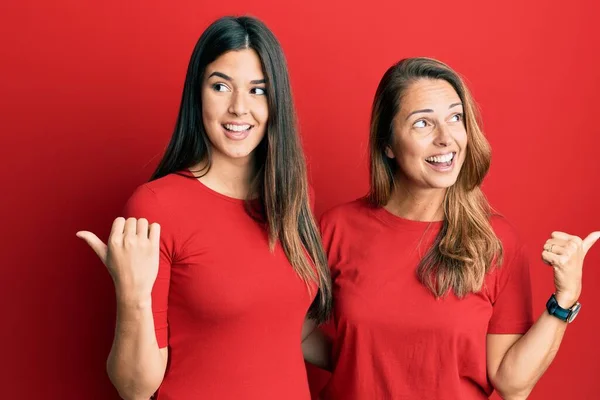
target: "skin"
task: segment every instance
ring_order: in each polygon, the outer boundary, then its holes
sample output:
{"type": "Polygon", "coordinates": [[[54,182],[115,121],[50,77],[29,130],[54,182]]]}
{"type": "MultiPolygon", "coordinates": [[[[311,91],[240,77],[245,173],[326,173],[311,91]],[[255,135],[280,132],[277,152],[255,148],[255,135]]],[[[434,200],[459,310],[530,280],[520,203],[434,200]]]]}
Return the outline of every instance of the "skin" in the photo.
{"type": "MultiPolygon", "coordinates": [[[[265,136],[269,114],[266,93],[266,86],[260,59],[254,50],[244,50],[227,52],[207,66],[202,88],[202,114],[204,127],[212,146],[212,165],[210,171],[199,180],[205,185],[218,192],[237,198],[247,198],[250,179],[254,173],[253,152],[265,136]],[[235,125],[240,129],[250,125],[248,132],[230,132],[225,126],[235,125]]],[[[201,162],[196,168],[202,166],[205,162],[201,162]]]]}
{"type": "MultiPolygon", "coordinates": [[[[447,189],[455,184],[464,162],[468,144],[468,136],[462,119],[463,109],[459,96],[450,84],[443,80],[421,79],[409,86],[403,95],[401,107],[393,122],[393,134],[391,142],[386,149],[387,158],[394,159],[399,167],[396,179],[396,188],[385,208],[392,213],[407,219],[423,221],[438,221],[443,219],[442,203],[447,189]],[[432,164],[432,157],[445,157],[453,158],[446,165],[432,164]]],[[[567,324],[545,311],[525,335],[488,334],[486,359],[489,378],[495,388],[504,399],[525,399],[552,361],[560,345],[567,324]]],[[[600,236],[600,232],[594,232],[584,239],[561,232],[554,232],[545,245],[542,255],[544,262],[553,267],[557,302],[564,308],[570,308],[579,298],[581,290],[583,261],[587,252],[600,236]]],[[[327,354],[316,357],[317,348],[328,349],[316,336],[311,335],[303,347],[305,356],[315,360],[315,364],[327,368],[331,366],[327,354]]]]}
{"type": "MultiPolygon", "coordinates": [[[[123,399],[132,400],[147,400],[158,388],[163,380],[168,359],[168,348],[159,348],[155,335],[151,303],[151,292],[158,273],[160,242],[160,224],[149,224],[147,219],[124,218],[120,217],[114,220],[109,239],[105,245],[93,232],[81,231],[76,234],[91,247],[105,265],[114,281],[117,303],[117,320],[114,340],[107,362],[107,370],[109,377],[123,399]]],[[[212,147],[212,163],[210,171],[200,179],[208,187],[227,196],[245,198],[248,194],[250,178],[253,174],[254,151],[265,135],[269,115],[265,90],[265,83],[260,60],[254,49],[226,52],[207,67],[202,86],[202,113],[203,123],[212,147]]],[[[195,168],[205,164],[204,160],[195,168]]]]}
{"type": "MultiPolygon", "coordinates": [[[[462,119],[462,106],[458,95],[451,85],[443,80],[422,79],[412,84],[404,94],[400,111],[393,121],[394,134],[392,142],[386,151],[387,156],[396,160],[400,169],[396,179],[401,190],[397,190],[386,207],[389,211],[405,218],[427,221],[441,220],[443,216],[441,206],[447,188],[454,185],[463,164],[468,143],[468,138],[462,119]],[[432,155],[441,155],[455,153],[451,166],[444,168],[437,168],[427,161],[432,155]]],[[[525,335],[503,334],[487,334],[487,368],[490,381],[504,399],[525,399],[553,360],[561,343],[567,324],[545,311],[525,335]]],[[[569,308],[575,304],[581,293],[583,261],[588,250],[600,236],[600,232],[594,232],[584,239],[561,232],[554,232],[544,247],[542,257],[545,262],[553,267],[557,302],[564,308],[569,308]]]]}

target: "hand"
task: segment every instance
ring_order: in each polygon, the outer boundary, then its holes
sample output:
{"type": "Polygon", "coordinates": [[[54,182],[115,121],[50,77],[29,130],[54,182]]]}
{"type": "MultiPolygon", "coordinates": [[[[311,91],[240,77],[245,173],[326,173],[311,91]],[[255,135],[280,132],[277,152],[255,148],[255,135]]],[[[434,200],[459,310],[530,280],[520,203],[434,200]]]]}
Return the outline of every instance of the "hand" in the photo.
{"type": "Polygon", "coordinates": [[[550,239],[546,241],[542,254],[542,258],[544,262],[553,267],[557,301],[562,308],[571,308],[579,298],[581,292],[582,282],[582,271],[584,258],[590,248],[600,237],[600,230],[590,234],[584,239],[561,232],[553,232],[550,239]]]}
{"type": "Polygon", "coordinates": [[[77,232],[77,236],[85,241],[95,252],[107,268],[115,284],[117,295],[137,300],[150,298],[152,288],[158,274],[159,256],[160,225],[156,223],[149,225],[147,220],[143,218],[138,219],[132,218],[126,219],[119,217],[113,223],[107,246],[93,233],[86,231],[77,232]]]}

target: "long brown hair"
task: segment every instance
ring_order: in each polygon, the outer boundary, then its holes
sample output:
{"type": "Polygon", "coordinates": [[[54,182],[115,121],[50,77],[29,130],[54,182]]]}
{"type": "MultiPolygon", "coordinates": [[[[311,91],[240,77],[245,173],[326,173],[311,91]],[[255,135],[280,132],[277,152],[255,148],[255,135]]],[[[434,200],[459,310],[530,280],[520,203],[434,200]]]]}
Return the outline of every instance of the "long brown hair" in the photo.
{"type": "Polygon", "coordinates": [[[452,85],[463,103],[465,125],[467,136],[466,158],[455,184],[447,190],[443,203],[444,220],[432,246],[420,262],[417,271],[418,279],[439,298],[452,290],[459,297],[481,289],[487,272],[495,265],[501,265],[503,252],[502,245],[492,228],[490,221],[492,211],[480,187],[490,165],[491,153],[489,144],[479,126],[477,109],[468,89],[458,74],[442,62],[427,58],[408,58],[400,61],[388,69],[381,80],[376,92],[372,110],[370,136],[370,172],[371,186],[368,198],[373,205],[380,207],[386,206],[393,192],[398,164],[386,156],[385,149],[391,143],[393,132],[393,119],[400,110],[404,93],[411,84],[420,79],[441,79],[452,85]]]}
{"type": "MultiPolygon", "coordinates": [[[[320,321],[326,319],[331,309],[331,281],[326,257],[315,220],[310,205],[305,161],[298,133],[286,61],[280,45],[273,33],[260,21],[251,17],[223,17],[212,23],[199,38],[191,57],[184,86],[180,109],[174,133],[164,156],[153,175],[152,180],[196,165],[203,160],[207,162],[200,172],[205,175],[211,167],[211,146],[202,122],[201,84],[206,67],[225,52],[250,48],[256,51],[260,59],[267,83],[267,98],[269,115],[265,137],[255,150],[256,174],[252,184],[252,193],[259,197],[259,219],[264,222],[268,231],[271,250],[275,249],[275,244],[279,241],[287,257],[297,274],[310,287],[311,282],[317,283],[319,289],[315,299],[309,310],[309,316],[320,321]]],[[[248,211],[254,218],[256,209],[248,202],[248,211]]]]}

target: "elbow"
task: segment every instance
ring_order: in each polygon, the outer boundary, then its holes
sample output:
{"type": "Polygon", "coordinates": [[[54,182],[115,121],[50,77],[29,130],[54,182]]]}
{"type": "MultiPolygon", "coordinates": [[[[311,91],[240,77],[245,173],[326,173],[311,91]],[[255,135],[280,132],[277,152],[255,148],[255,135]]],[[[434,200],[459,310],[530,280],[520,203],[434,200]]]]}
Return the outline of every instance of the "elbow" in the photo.
{"type": "Polygon", "coordinates": [[[504,379],[499,377],[491,381],[493,386],[496,391],[503,400],[526,400],[530,394],[533,389],[534,384],[525,381],[519,382],[512,379],[504,379]]]}
{"type": "Polygon", "coordinates": [[[147,388],[141,388],[134,384],[124,384],[118,385],[113,382],[113,386],[114,385],[121,399],[126,400],[149,400],[154,394],[157,390],[147,390],[147,388]]]}
{"type": "Polygon", "coordinates": [[[513,393],[505,394],[501,392],[498,392],[499,396],[504,400],[525,400],[528,398],[529,392],[525,393],[513,393]]]}
{"type": "Polygon", "coordinates": [[[118,390],[118,393],[121,399],[126,400],[147,400],[151,399],[151,398],[154,393],[149,394],[145,394],[139,393],[132,391],[122,391],[118,390]]]}
{"type": "Polygon", "coordinates": [[[126,376],[112,368],[107,363],[107,373],[111,382],[117,391],[121,399],[126,400],[149,400],[158,389],[162,381],[162,377],[158,379],[146,377],[143,378],[130,376],[126,376]]]}
{"type": "Polygon", "coordinates": [[[146,396],[133,394],[128,394],[120,392],[118,392],[121,399],[124,400],[147,400],[151,399],[151,394],[150,396],[146,396]]]}

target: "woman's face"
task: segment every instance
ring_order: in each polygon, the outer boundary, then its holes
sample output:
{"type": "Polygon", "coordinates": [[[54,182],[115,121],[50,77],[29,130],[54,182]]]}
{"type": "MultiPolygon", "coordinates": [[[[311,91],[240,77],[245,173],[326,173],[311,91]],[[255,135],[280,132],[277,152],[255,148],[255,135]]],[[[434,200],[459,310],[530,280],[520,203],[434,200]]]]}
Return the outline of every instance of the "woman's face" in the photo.
{"type": "Polygon", "coordinates": [[[467,134],[463,118],[463,106],[458,94],[447,81],[439,79],[420,79],[410,85],[406,90],[401,100],[400,109],[393,121],[393,134],[390,143],[386,149],[386,155],[396,160],[403,184],[414,188],[427,189],[446,189],[455,183],[465,159],[467,147],[467,134]]]}
{"type": "Polygon", "coordinates": [[[249,48],[237,51],[228,51],[206,67],[202,87],[202,115],[204,127],[213,148],[213,153],[217,152],[220,156],[236,161],[245,161],[250,158],[253,152],[264,137],[269,116],[266,92],[266,84],[260,59],[255,51],[249,48]]]}

